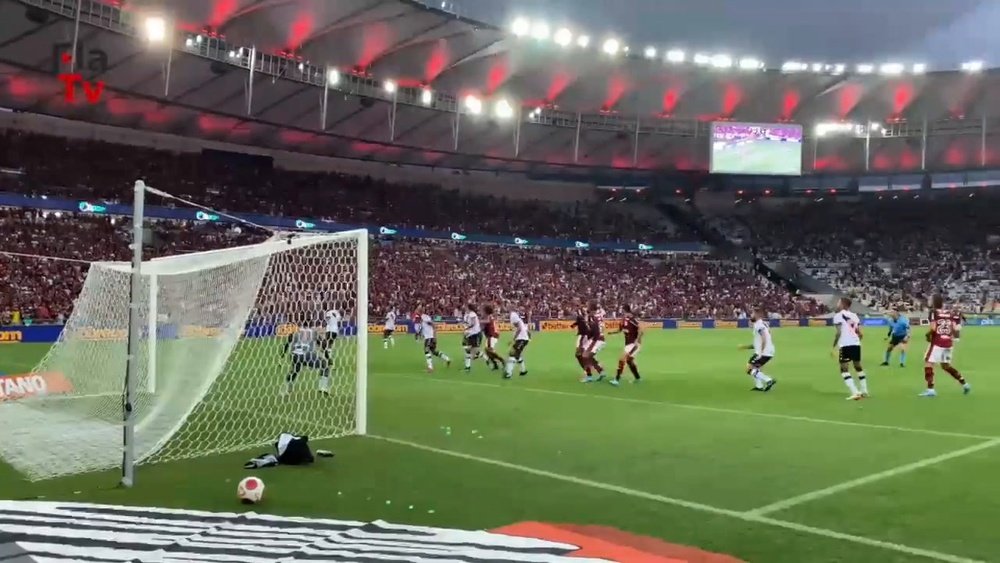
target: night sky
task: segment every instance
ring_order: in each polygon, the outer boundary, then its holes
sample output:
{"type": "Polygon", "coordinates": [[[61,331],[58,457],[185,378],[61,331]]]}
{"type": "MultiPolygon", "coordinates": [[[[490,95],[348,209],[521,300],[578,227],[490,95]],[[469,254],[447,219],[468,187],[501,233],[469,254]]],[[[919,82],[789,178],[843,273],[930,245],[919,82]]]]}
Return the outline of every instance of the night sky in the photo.
{"type": "Polygon", "coordinates": [[[991,0],[453,0],[457,13],[507,27],[515,16],[543,17],[555,27],[564,24],[573,29],[584,29],[595,38],[618,33],[634,50],[653,44],[661,48],[678,47],[691,51],[724,52],[733,56],[757,56],[773,67],[788,59],[833,63],[885,62],[890,59],[902,62],[923,62],[938,68],[956,67],[963,61],[979,59],[996,66],[1000,57],[1000,2],[991,0]]]}

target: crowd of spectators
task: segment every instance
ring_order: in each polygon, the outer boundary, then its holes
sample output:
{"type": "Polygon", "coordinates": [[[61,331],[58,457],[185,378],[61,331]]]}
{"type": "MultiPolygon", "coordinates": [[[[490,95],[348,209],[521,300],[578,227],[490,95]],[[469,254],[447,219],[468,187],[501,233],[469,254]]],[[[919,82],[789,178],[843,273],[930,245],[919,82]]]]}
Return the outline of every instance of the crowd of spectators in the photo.
{"type": "MultiPolygon", "coordinates": [[[[369,177],[335,173],[303,172],[273,168],[261,159],[212,157],[196,153],[182,153],[89,140],[71,139],[9,130],[0,132],[0,168],[6,167],[24,174],[0,176],[0,191],[18,191],[83,200],[131,201],[133,180],[140,178],[159,189],[222,211],[315,218],[348,224],[533,237],[584,238],[591,241],[642,242],[692,241],[691,233],[677,232],[601,201],[581,202],[574,206],[555,206],[543,201],[509,200],[501,196],[484,196],[428,185],[399,185],[369,177]]],[[[164,205],[171,203],[152,198],[149,203],[164,205]]]]}
{"type": "MultiPolygon", "coordinates": [[[[809,299],[797,299],[776,285],[764,280],[742,265],[693,257],[663,259],[633,254],[586,252],[402,239],[377,241],[371,251],[370,290],[371,315],[378,319],[391,307],[405,313],[420,307],[446,316],[468,303],[494,302],[507,311],[512,307],[536,318],[569,316],[577,300],[598,300],[612,315],[621,311],[624,304],[631,303],[646,317],[734,318],[757,306],[764,306],[769,314],[789,317],[810,316],[824,311],[809,299]]],[[[6,282],[0,292],[0,312],[42,322],[63,320],[69,315],[86,275],[88,261],[129,260],[130,222],[105,216],[55,213],[20,209],[0,211],[0,227],[6,235],[0,256],[0,275],[6,282]],[[69,260],[52,260],[44,256],[60,257],[69,260]]],[[[151,224],[153,243],[145,255],[152,257],[247,244],[263,240],[267,236],[210,224],[159,221],[151,224]]]]}
{"type": "Polygon", "coordinates": [[[992,312],[1000,298],[1000,214],[994,212],[1000,200],[982,195],[952,194],[934,198],[923,197],[904,196],[875,198],[859,202],[823,201],[754,209],[746,223],[752,233],[752,245],[765,261],[793,261],[808,274],[858,298],[866,305],[879,309],[921,310],[933,293],[943,292],[954,305],[970,312],[992,312]]]}

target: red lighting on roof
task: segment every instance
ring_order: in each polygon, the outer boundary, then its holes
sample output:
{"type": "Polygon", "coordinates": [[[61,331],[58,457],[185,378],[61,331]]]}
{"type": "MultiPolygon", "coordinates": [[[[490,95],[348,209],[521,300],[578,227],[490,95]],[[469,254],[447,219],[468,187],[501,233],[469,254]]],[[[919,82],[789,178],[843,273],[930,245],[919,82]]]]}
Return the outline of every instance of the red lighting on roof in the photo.
{"type": "Polygon", "coordinates": [[[837,189],[830,189],[828,193],[835,194],[837,193],[837,189]]]}

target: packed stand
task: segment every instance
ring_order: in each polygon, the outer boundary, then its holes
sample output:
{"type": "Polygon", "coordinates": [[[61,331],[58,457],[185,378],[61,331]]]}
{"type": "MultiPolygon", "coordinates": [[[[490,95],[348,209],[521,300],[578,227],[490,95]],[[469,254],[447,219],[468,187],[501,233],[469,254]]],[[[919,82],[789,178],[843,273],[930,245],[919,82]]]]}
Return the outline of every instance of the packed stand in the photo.
{"type": "MultiPolygon", "coordinates": [[[[113,144],[100,141],[72,139],[9,130],[0,132],[0,168],[23,170],[23,176],[0,178],[0,190],[16,191],[86,200],[131,201],[133,180],[141,177],[150,185],[170,193],[224,211],[298,217],[310,217],[354,225],[370,225],[530,237],[584,238],[597,242],[661,242],[696,240],[688,233],[676,233],[642,217],[599,202],[582,203],[565,208],[538,201],[508,200],[502,197],[475,195],[428,185],[399,185],[372,178],[334,173],[303,172],[275,169],[250,159],[208,157],[195,153],[177,153],[149,148],[113,144]]],[[[151,204],[167,205],[153,197],[151,204]]]]}
{"type": "Polygon", "coordinates": [[[955,306],[969,312],[993,312],[1000,297],[1000,216],[995,211],[998,202],[995,198],[965,197],[878,199],[859,202],[825,201],[755,209],[746,220],[753,232],[753,246],[763,259],[770,261],[786,260],[796,263],[808,274],[858,298],[866,305],[883,310],[896,308],[909,311],[923,310],[932,293],[943,292],[955,306]]]}

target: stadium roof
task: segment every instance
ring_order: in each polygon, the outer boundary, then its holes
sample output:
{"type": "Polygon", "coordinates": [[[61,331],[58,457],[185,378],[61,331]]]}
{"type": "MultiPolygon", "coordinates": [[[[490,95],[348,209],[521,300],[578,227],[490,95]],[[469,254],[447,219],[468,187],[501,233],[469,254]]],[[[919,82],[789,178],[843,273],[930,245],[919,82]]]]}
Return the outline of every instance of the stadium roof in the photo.
{"type": "Polygon", "coordinates": [[[927,119],[930,134],[973,134],[981,116],[995,115],[1000,83],[997,73],[878,67],[859,75],[834,64],[767,70],[715,52],[696,65],[690,52],[680,64],[661,53],[648,59],[634,48],[630,56],[606,54],[604,38],[594,37],[586,49],[577,46],[577,35],[564,47],[556,43],[558,29],[543,31],[531,22],[523,36],[407,0],[172,0],[167,15],[160,2],[129,2],[124,15],[108,4],[85,1],[78,38],[84,78],[105,81],[109,93],[96,105],[64,102],[61,84],[50,76],[68,70],[58,59],[74,36],[75,0],[0,0],[0,63],[7,69],[0,94],[8,106],[139,128],[324,153],[467,167],[524,168],[531,165],[509,163],[514,158],[536,162],[648,168],[703,168],[704,150],[691,140],[705,137],[710,120],[805,123],[808,135],[819,122],[909,123],[915,136],[927,119]],[[145,41],[141,22],[151,16],[169,18],[181,32],[173,51],[145,41]]]}

